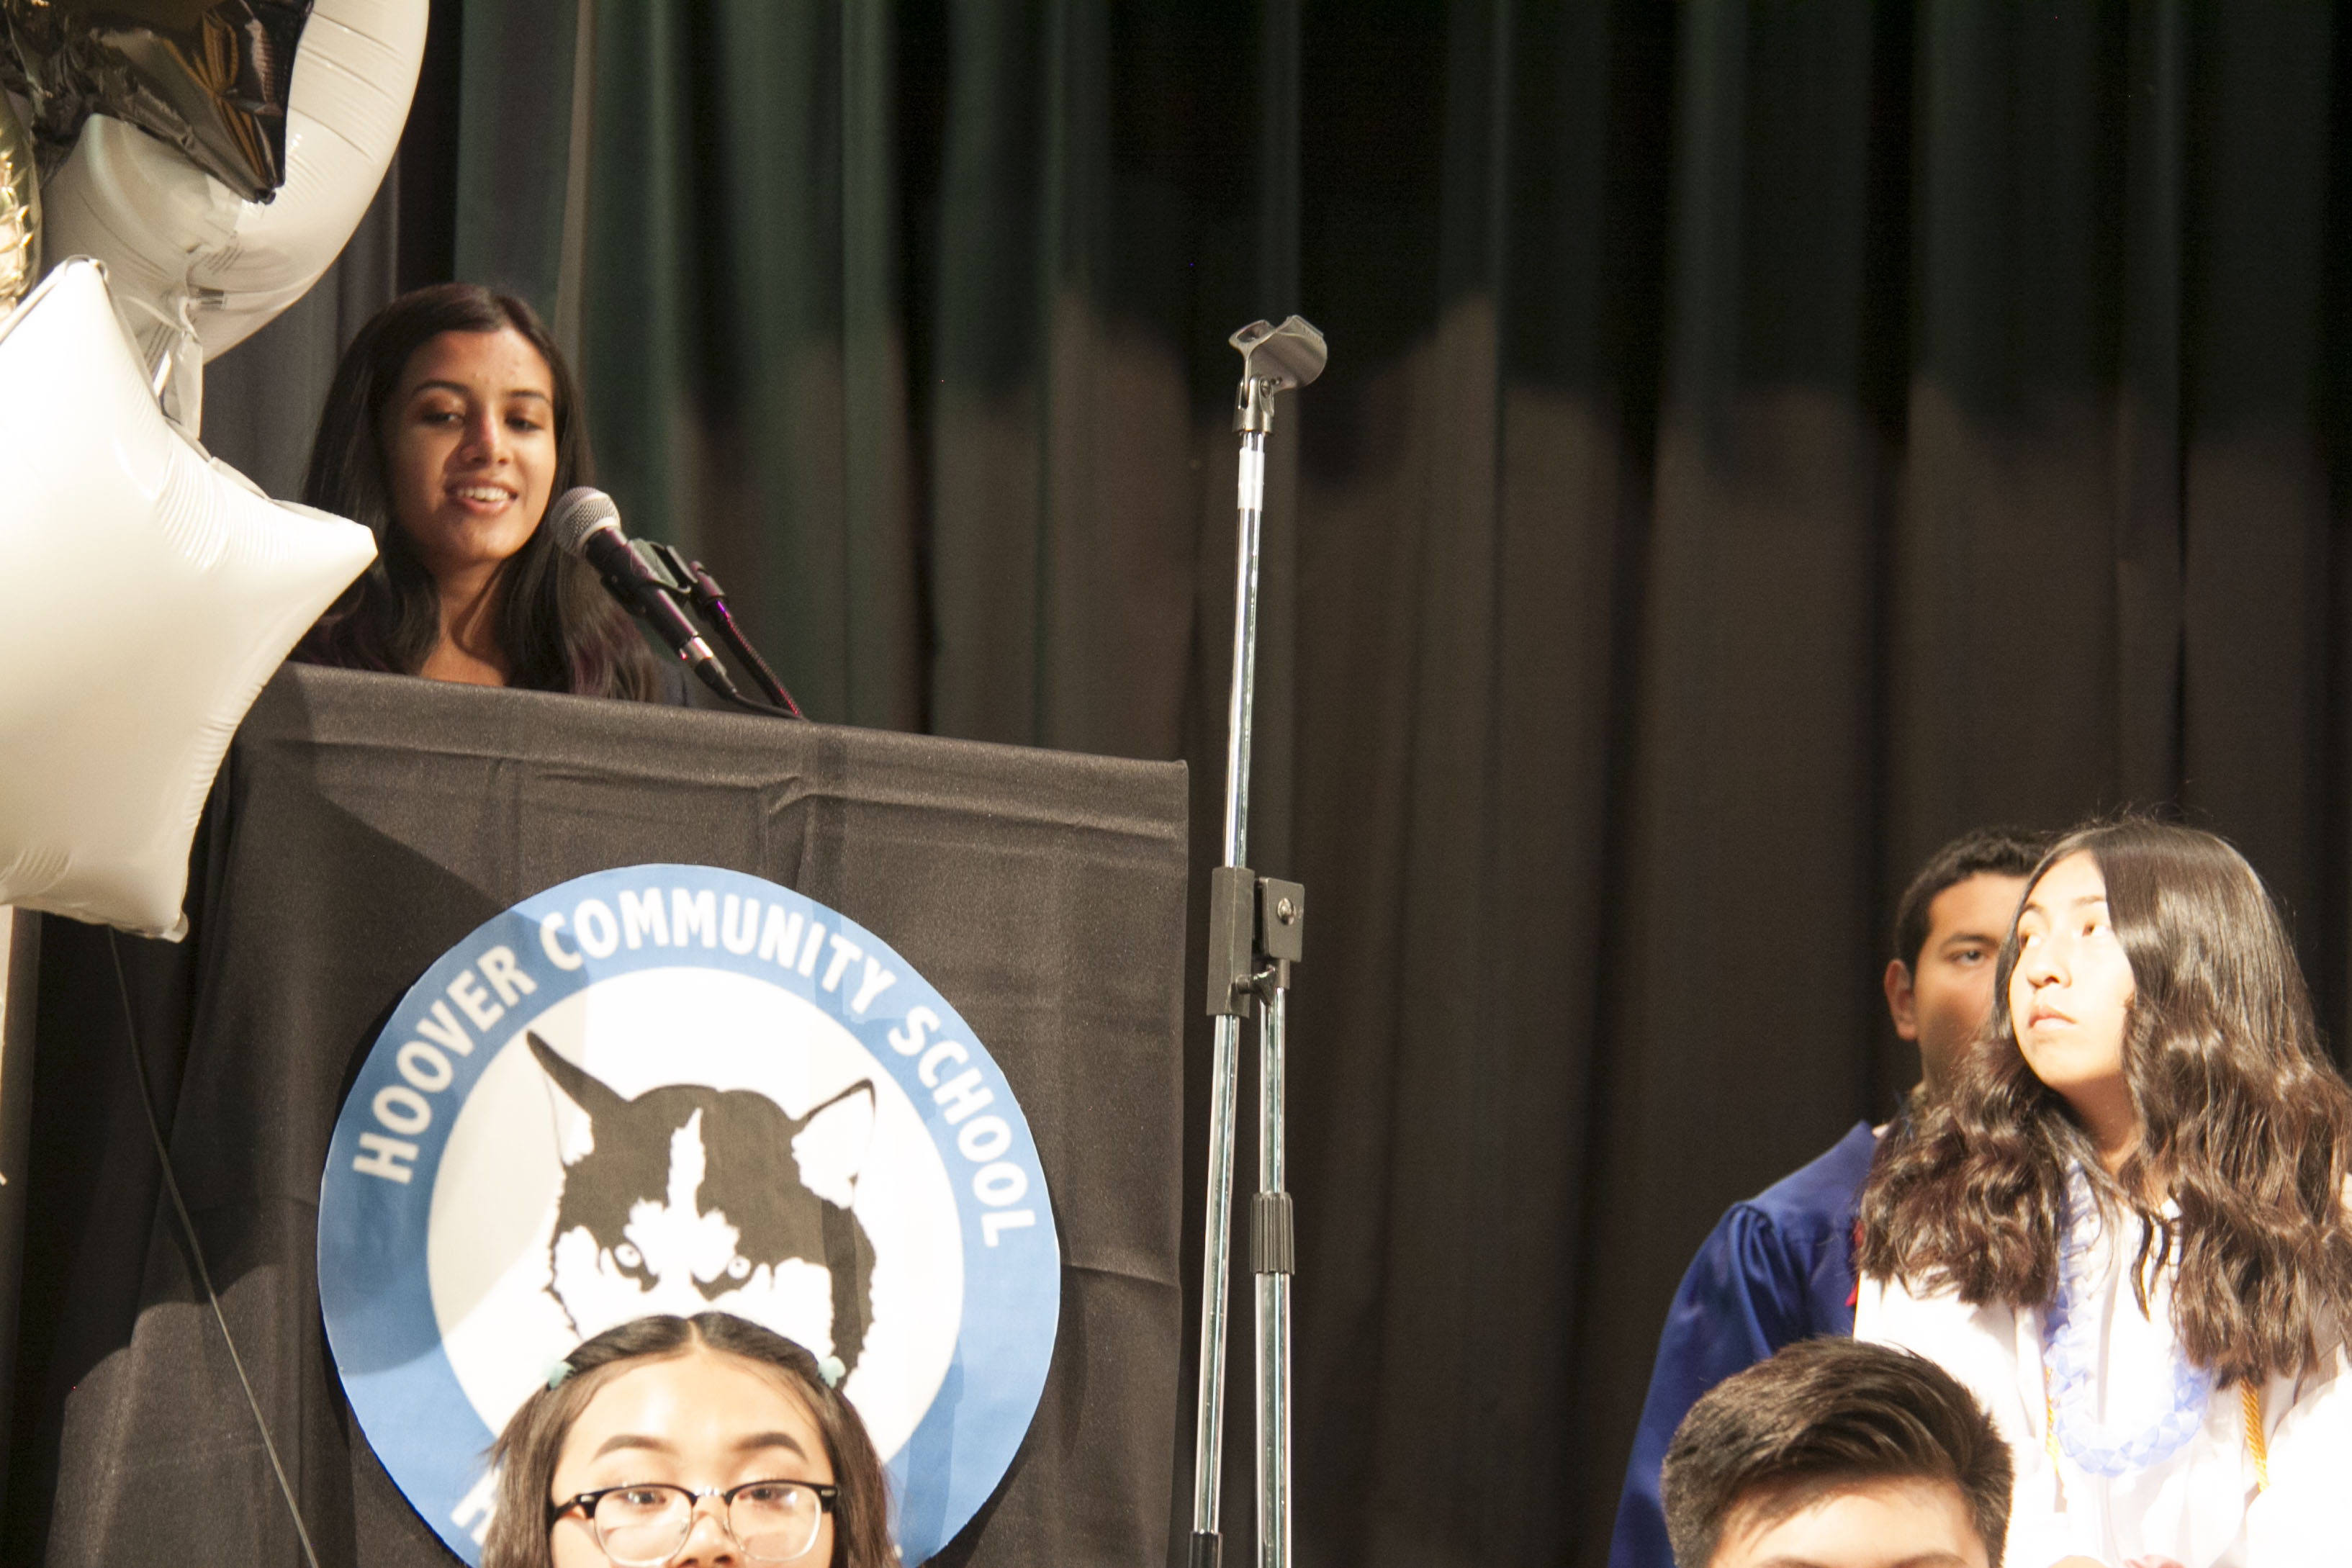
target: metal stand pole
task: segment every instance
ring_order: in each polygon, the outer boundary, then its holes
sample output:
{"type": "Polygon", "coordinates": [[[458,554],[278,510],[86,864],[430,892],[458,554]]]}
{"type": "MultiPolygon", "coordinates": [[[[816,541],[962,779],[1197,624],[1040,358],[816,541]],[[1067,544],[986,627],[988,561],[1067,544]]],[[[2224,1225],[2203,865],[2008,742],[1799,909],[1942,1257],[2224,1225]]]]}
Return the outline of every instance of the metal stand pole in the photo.
{"type": "Polygon", "coordinates": [[[1295,1264],[1289,1197],[1283,1186],[1286,989],[1271,988],[1261,1012],[1260,1191],[1253,1214],[1253,1267],[1255,1271],[1258,1405],[1257,1488],[1261,1568],[1287,1568],[1290,1559],[1290,1280],[1295,1264]]]}
{"type": "MultiPolygon", "coordinates": [[[[1229,994],[1214,1022],[1206,1224],[1204,1233],[1193,1532],[1191,1568],[1218,1568],[1226,1306],[1229,1271],[1230,1216],[1234,1168],[1238,1034],[1241,1017],[1229,994]]],[[[1242,433],[1233,680],[1230,695],[1222,867],[1240,869],[1245,863],[1265,434],[1261,429],[1242,433]]]]}
{"type": "Polygon", "coordinates": [[[1289,963],[1297,959],[1304,910],[1303,889],[1256,878],[1246,867],[1248,795],[1265,444],[1276,393],[1311,382],[1322,370],[1327,353],[1319,331],[1295,315],[1276,329],[1255,322],[1230,340],[1245,359],[1234,420],[1240,438],[1233,681],[1229,696],[1223,857],[1212,884],[1208,1005],[1214,1021],[1191,1567],[1219,1568],[1224,1354],[1240,1020],[1261,997],[1261,1193],[1253,1209],[1252,1267],[1257,1277],[1258,1498],[1262,1568],[1287,1568],[1289,1542],[1289,1377],[1288,1283],[1293,1251],[1287,1194],[1281,1191],[1284,998],[1289,963]],[[1265,908],[1278,889],[1280,915],[1265,908]]]}
{"type": "MultiPolygon", "coordinates": [[[[43,918],[32,910],[0,905],[0,1402],[12,1398],[15,1388],[17,1335],[24,1289],[22,1265],[30,1133],[29,1095],[33,1079],[34,1027],[43,918]]],[[[4,1476],[8,1443],[0,1432],[0,1476],[4,1476]]]]}

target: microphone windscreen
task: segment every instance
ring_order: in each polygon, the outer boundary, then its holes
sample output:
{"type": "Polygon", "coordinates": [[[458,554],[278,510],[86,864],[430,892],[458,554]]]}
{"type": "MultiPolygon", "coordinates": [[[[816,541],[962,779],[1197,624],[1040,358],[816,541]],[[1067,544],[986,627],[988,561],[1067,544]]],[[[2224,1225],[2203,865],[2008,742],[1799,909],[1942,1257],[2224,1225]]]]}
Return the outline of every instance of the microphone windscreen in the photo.
{"type": "Polygon", "coordinates": [[[577,487],[566,491],[550,509],[545,522],[558,546],[573,556],[582,555],[585,541],[594,531],[609,523],[617,529],[620,521],[617,506],[606,493],[590,487],[577,487]]]}

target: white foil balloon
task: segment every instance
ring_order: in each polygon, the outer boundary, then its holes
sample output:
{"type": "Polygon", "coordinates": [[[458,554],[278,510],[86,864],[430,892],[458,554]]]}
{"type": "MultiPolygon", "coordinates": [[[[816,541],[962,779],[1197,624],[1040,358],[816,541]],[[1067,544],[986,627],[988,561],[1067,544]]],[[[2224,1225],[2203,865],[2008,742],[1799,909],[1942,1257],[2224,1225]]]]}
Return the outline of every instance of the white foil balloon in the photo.
{"type": "Polygon", "coordinates": [[[301,634],[373,558],[373,536],[357,524],[273,502],[176,432],[162,416],[111,304],[101,268],[77,258],[58,268],[0,326],[0,901],[177,939],[193,832],[223,753],[252,700],[301,634]]]}
{"type": "Polygon", "coordinates": [[[202,251],[231,242],[242,203],[176,150],[125,121],[94,113],[84,121],[73,152],[42,187],[45,253],[50,258],[89,257],[105,262],[111,296],[149,376],[165,391],[165,410],[192,434],[200,427],[202,346],[190,313],[189,270],[202,251]]]}
{"type": "Polygon", "coordinates": [[[233,237],[226,247],[202,251],[188,276],[198,293],[194,319],[207,361],[244,340],[308,291],[340,254],[373,200],[394,154],[411,106],[425,41],[428,0],[316,0],[297,50],[289,101],[285,180],[272,203],[240,202],[233,237]]]}
{"type": "Polygon", "coordinates": [[[371,204],[397,146],[415,86],[425,36],[427,0],[317,0],[297,48],[289,101],[285,183],[269,203],[244,202],[171,145],[121,121],[94,114],[84,124],[74,150],[42,185],[44,250],[52,258],[86,254],[107,263],[119,308],[152,374],[173,363],[163,390],[166,410],[192,434],[201,426],[201,363],[240,342],[309,290],[340,253],[371,204]]]}

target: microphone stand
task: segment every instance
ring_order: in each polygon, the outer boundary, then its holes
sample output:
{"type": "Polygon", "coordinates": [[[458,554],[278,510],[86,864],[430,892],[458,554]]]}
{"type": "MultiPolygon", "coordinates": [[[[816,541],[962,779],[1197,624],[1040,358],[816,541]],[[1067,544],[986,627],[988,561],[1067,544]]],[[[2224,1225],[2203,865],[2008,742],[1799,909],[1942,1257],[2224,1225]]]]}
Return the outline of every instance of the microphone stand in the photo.
{"type": "Polygon", "coordinates": [[[1228,724],[1223,855],[1211,880],[1207,1002],[1214,1030],[1202,1285],[1193,1514],[1189,1568],[1221,1568],[1220,1490],[1237,1059],[1241,1019],[1257,1008],[1260,1057],[1260,1189],[1253,1201],[1249,1266],[1255,1277],[1256,1478],[1260,1568],[1289,1568],[1291,1542],[1290,1450],[1290,1280],[1296,1268],[1291,1198],[1284,1188],[1284,1098],[1286,999],[1290,965],[1302,958],[1305,891],[1300,884],[1259,877],[1245,865],[1265,445],[1278,392],[1311,383],[1326,365],[1327,349],[1320,331],[1295,314],[1278,327],[1255,321],[1229,340],[1245,359],[1234,423],[1240,436],[1235,618],[1228,724]]]}
{"type": "Polygon", "coordinates": [[[629,543],[666,593],[690,607],[703,626],[718,634],[757,683],[772,706],[751,702],[730,687],[719,695],[748,710],[804,721],[805,718],[792,696],[742,632],[728,606],[724,591],[699,562],[690,561],[672,546],[660,541],[640,540],[629,543]]]}

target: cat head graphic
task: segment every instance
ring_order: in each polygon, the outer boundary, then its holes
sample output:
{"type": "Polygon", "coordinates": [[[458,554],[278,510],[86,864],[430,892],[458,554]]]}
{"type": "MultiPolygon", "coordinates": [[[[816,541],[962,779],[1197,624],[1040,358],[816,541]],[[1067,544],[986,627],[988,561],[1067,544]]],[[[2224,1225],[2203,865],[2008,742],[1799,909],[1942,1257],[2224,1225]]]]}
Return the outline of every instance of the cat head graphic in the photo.
{"type": "Polygon", "coordinates": [[[856,1370],[871,1324],[874,1247],[854,1208],[855,1189],[872,1140],[877,1099],[871,1079],[854,1082],[797,1118],[761,1091],[673,1083],[626,1098],[530,1033],[526,1033],[527,1047],[553,1088],[586,1116],[592,1146],[565,1163],[550,1255],[550,1291],[583,1339],[641,1315],[720,1310],[757,1321],[856,1370]]]}

